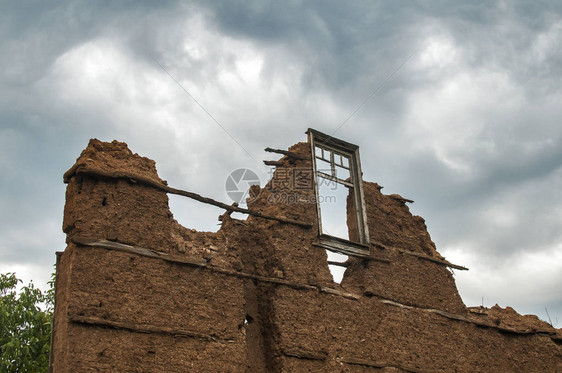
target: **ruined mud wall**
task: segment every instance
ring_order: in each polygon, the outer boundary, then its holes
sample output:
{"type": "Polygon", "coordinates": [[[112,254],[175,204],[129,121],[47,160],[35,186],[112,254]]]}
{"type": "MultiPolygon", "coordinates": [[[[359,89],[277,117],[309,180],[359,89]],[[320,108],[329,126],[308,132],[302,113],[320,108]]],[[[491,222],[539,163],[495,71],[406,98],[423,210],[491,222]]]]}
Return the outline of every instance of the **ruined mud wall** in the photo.
{"type": "Polygon", "coordinates": [[[331,372],[410,371],[414,372],[455,371],[555,371],[562,369],[561,333],[534,317],[519,315],[509,309],[467,309],[458,295],[448,262],[438,254],[422,219],[411,215],[403,199],[382,194],[377,183],[364,183],[372,256],[367,259],[351,258],[341,285],[333,282],[328,266],[326,252],[315,244],[318,234],[312,184],[299,189],[283,181],[299,178],[295,170],[311,169],[310,145],[302,142],[289,149],[306,159],[282,158],[270,183],[261,189],[253,187],[248,205],[253,211],[310,224],[312,229],[253,216],[238,221],[223,213],[221,229],[217,233],[197,232],[180,226],[169,212],[167,194],[153,184],[166,185],[157,175],[154,162],[132,153],[124,143],[92,141],[64,178],[68,184],[63,228],[67,236],[67,249],[58,257],[52,371],[221,372],[331,372]],[[291,198],[278,198],[289,193],[291,198]]]}

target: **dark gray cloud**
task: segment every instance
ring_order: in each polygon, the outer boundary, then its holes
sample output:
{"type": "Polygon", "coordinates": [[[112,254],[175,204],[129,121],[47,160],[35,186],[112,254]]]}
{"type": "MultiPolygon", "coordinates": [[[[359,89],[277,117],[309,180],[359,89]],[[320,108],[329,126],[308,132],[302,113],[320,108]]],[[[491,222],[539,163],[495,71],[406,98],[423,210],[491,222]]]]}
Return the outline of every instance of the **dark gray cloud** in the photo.
{"type": "MultiPolygon", "coordinates": [[[[69,168],[91,137],[128,142],[132,150],[156,160],[160,174],[174,185],[227,201],[223,185],[229,172],[241,167],[253,168],[264,181],[269,173],[260,160],[271,158],[262,151],[265,146],[284,147],[305,139],[303,132],[310,126],[329,133],[337,130],[337,136],[360,145],[365,178],[379,182],[387,193],[399,193],[416,201],[411,210],[425,218],[439,249],[450,259],[472,267],[470,272],[457,275],[460,290],[468,304],[479,304],[482,298],[541,316],[545,305],[552,315],[562,317],[560,286],[562,239],[559,228],[562,223],[562,130],[557,122],[561,116],[562,6],[548,1],[526,2],[475,1],[449,2],[296,1],[130,2],[106,2],[103,6],[82,0],[29,6],[14,2],[1,4],[0,119],[1,222],[0,262],[27,273],[43,273],[36,280],[45,282],[56,251],[65,244],[60,231],[64,193],[61,175],[69,168]],[[242,144],[243,150],[152,60],[156,59],[242,144]],[[352,116],[348,117],[374,92],[374,96],[352,116]]],[[[218,210],[171,198],[172,211],[183,224],[200,229],[215,229],[218,210]]]]}

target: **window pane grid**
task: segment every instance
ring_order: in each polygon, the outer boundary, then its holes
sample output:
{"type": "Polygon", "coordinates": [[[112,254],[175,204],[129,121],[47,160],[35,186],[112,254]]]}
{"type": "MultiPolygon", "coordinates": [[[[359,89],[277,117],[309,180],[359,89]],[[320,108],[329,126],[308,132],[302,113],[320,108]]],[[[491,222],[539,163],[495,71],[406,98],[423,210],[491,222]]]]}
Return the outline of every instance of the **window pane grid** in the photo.
{"type": "MultiPolygon", "coordinates": [[[[340,181],[344,181],[351,178],[351,169],[349,159],[349,157],[334,151],[325,149],[319,146],[315,146],[315,157],[319,160],[325,162],[329,164],[330,170],[329,174],[340,181]],[[338,168],[343,169],[341,173],[347,176],[344,178],[338,177],[338,168]]],[[[317,172],[321,172],[326,175],[328,170],[323,168],[318,168],[317,172]]],[[[352,180],[347,180],[348,184],[352,180]]]]}

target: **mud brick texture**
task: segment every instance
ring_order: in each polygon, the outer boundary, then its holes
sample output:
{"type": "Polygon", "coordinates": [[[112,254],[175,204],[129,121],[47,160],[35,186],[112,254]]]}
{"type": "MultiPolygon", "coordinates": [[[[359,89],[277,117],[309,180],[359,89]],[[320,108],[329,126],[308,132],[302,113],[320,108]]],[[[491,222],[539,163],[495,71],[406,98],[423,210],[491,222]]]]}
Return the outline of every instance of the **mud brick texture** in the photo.
{"type": "MultiPolygon", "coordinates": [[[[135,154],[122,142],[106,143],[93,139],[64,177],[67,187],[63,229],[67,236],[67,248],[57,257],[56,300],[51,362],[51,372],[562,372],[562,332],[533,316],[522,316],[510,308],[466,307],[458,293],[449,263],[438,252],[421,217],[411,215],[405,199],[383,194],[378,183],[363,181],[370,245],[368,258],[350,257],[341,284],[334,282],[328,264],[326,251],[318,245],[318,222],[313,185],[301,182],[312,172],[310,143],[299,143],[287,149],[304,157],[284,156],[279,159],[271,180],[264,187],[251,187],[248,209],[313,225],[313,229],[254,216],[240,220],[217,208],[222,227],[216,232],[198,232],[180,225],[169,210],[167,193],[153,184],[167,185],[157,174],[155,162],[135,154]],[[296,177],[304,177],[297,186],[296,177]]],[[[354,238],[353,208],[348,208],[349,235],[354,238]]]]}

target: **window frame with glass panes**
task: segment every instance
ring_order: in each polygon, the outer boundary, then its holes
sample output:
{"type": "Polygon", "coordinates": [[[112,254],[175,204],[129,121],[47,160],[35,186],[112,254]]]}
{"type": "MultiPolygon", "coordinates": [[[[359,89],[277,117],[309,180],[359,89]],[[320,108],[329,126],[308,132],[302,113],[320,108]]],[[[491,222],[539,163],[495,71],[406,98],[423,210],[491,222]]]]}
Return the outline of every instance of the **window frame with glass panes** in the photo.
{"type": "MultiPolygon", "coordinates": [[[[319,239],[318,244],[328,250],[347,255],[364,257],[370,255],[370,247],[366,212],[362,182],[362,174],[358,146],[333,137],[313,129],[309,128],[307,132],[311,146],[316,201],[318,221],[318,231],[319,239]],[[325,182],[332,183],[336,187],[344,188],[352,193],[356,233],[356,237],[344,237],[329,234],[323,226],[322,203],[326,196],[321,193],[321,188],[325,189],[325,182]]],[[[345,205],[345,216],[337,218],[345,220],[345,228],[349,229],[347,222],[347,199],[345,205]]]]}

